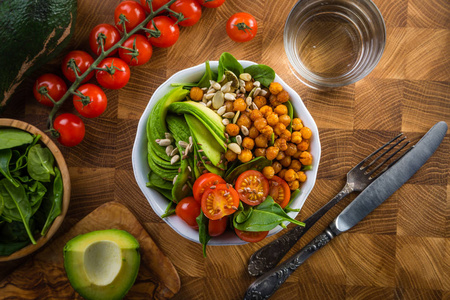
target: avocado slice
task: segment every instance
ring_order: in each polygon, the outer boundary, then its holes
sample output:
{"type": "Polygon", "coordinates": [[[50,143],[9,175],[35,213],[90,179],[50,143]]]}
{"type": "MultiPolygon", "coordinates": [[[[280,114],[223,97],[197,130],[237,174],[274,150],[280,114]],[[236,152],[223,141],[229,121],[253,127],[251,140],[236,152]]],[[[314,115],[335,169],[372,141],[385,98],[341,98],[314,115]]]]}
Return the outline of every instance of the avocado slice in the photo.
{"type": "Polygon", "coordinates": [[[77,236],[69,241],[64,248],[64,266],[69,280],[72,286],[80,295],[86,299],[94,299],[98,300],[107,299],[111,300],[116,299],[122,299],[133,285],[137,276],[140,264],[139,243],[132,235],[125,231],[114,229],[95,231],[77,236]]]}

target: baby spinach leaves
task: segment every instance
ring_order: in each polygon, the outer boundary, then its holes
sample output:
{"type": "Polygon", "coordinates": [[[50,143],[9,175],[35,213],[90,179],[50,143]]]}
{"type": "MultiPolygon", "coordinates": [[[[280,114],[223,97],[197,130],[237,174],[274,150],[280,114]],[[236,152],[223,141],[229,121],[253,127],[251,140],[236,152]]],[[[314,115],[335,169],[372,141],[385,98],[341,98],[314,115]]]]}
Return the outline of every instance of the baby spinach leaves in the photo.
{"type": "Polygon", "coordinates": [[[275,77],[275,71],[271,68],[268,66],[260,64],[256,65],[252,65],[244,69],[244,73],[249,73],[252,77],[253,78],[258,81],[264,86],[269,87],[270,83],[274,81],[275,77]]]}
{"type": "Polygon", "coordinates": [[[0,149],[8,149],[20,146],[27,144],[30,144],[33,140],[33,135],[21,130],[12,128],[2,128],[2,130],[0,130],[0,149]]]}
{"type": "Polygon", "coordinates": [[[219,61],[218,70],[218,74],[217,81],[220,82],[225,72],[225,70],[228,70],[232,72],[237,76],[239,77],[240,74],[244,72],[242,65],[238,62],[236,58],[232,55],[230,53],[224,52],[220,57],[219,61]]]}
{"type": "Polygon", "coordinates": [[[27,169],[29,174],[33,179],[44,182],[50,182],[51,178],[55,174],[54,170],[53,172],[54,158],[52,154],[48,148],[42,148],[41,144],[37,144],[32,146],[28,153],[28,160],[27,169]]]}
{"type": "Polygon", "coordinates": [[[205,69],[206,67],[205,73],[198,83],[197,86],[201,88],[208,88],[210,85],[210,80],[216,80],[216,74],[211,70],[210,66],[209,61],[206,61],[205,64],[205,69]]]}
{"type": "Polygon", "coordinates": [[[203,246],[203,254],[205,258],[206,256],[206,246],[209,241],[211,237],[208,232],[208,227],[209,219],[205,216],[203,212],[201,211],[199,216],[196,219],[197,223],[199,227],[199,240],[200,242],[203,246]]]}
{"type": "Polygon", "coordinates": [[[235,167],[233,167],[232,171],[224,178],[226,182],[231,183],[242,173],[245,171],[249,170],[253,170],[262,171],[263,168],[267,166],[271,166],[272,162],[264,157],[260,156],[261,157],[257,157],[252,160],[248,162],[235,167]]]}
{"type": "Polygon", "coordinates": [[[18,183],[14,180],[10,173],[9,167],[10,161],[12,157],[12,153],[11,149],[2,149],[4,150],[0,150],[0,173],[5,177],[13,184],[17,187],[18,187],[18,183]]]}
{"type": "Polygon", "coordinates": [[[60,170],[56,166],[54,169],[56,175],[52,186],[49,195],[43,201],[42,206],[45,212],[46,212],[47,218],[41,233],[42,236],[46,234],[51,225],[58,215],[59,216],[61,214],[62,206],[63,186],[61,174],[60,170]]]}

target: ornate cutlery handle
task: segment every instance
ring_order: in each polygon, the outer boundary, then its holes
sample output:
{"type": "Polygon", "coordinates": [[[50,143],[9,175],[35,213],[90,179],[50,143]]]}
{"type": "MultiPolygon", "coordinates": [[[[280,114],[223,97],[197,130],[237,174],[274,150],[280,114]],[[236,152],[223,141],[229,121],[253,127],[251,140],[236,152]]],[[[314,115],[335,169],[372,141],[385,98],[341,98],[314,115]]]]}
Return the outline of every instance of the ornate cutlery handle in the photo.
{"type": "Polygon", "coordinates": [[[277,291],[278,289],[295,270],[302,264],[313,254],[320,249],[335,237],[335,235],[329,227],[326,230],[316,237],[306,246],[277,267],[265,274],[252,283],[248,289],[244,297],[244,300],[254,300],[267,299],[277,291]]]}

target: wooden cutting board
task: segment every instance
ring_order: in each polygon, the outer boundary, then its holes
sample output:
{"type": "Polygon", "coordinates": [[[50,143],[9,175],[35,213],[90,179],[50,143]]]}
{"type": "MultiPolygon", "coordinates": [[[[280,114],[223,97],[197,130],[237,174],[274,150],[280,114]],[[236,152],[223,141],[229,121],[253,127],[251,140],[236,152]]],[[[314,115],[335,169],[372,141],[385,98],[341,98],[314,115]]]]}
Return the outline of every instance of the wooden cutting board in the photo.
{"type": "Polygon", "coordinates": [[[180,280],[177,272],[169,259],[164,255],[132,213],[123,205],[116,202],[109,202],[99,207],[79,222],[68,232],[59,238],[49,243],[44,250],[33,257],[3,280],[0,284],[0,299],[10,298],[33,299],[44,297],[52,299],[82,299],[71,286],[67,278],[63,265],[63,247],[69,240],[78,235],[97,230],[112,229],[112,228],[126,230],[139,241],[141,249],[141,264],[137,279],[134,285],[127,295],[127,299],[168,299],[175,295],[180,289],[180,280]]]}

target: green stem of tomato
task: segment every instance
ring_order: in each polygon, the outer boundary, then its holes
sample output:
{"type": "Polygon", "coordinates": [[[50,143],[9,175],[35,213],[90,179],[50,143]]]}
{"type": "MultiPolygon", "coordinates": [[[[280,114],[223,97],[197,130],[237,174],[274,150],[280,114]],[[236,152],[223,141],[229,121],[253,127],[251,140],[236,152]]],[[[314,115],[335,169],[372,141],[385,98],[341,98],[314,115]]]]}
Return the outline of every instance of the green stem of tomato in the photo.
{"type": "Polygon", "coordinates": [[[95,70],[101,61],[105,58],[112,52],[119,48],[130,36],[134,34],[140,30],[144,29],[147,24],[157,15],[164,10],[168,10],[170,6],[177,0],[171,0],[155,11],[152,10],[150,14],[137,26],[129,32],[124,31],[124,33],[121,39],[109,49],[105,52],[102,48],[102,52],[86,71],[79,76],[75,70],[76,80],[72,84],[67,91],[58,102],[55,102],[53,108],[50,113],[47,122],[47,126],[54,137],[57,137],[57,132],[53,126],[53,121],[56,114],[59,110],[63,104],[77,89],[81,83],[87,76],[91,72],[95,70]]]}

